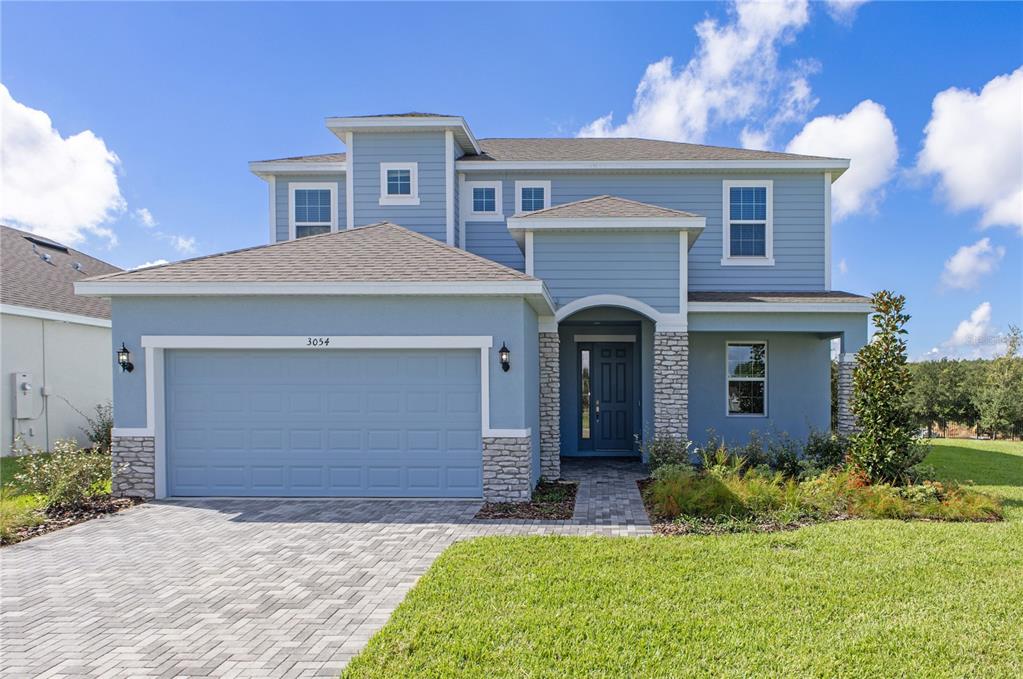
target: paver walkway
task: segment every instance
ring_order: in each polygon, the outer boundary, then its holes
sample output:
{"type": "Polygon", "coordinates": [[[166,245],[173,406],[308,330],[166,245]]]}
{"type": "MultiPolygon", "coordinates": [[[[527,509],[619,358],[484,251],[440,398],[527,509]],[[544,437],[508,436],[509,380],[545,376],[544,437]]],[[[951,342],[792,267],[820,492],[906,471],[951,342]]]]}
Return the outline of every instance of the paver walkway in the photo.
{"type": "Polygon", "coordinates": [[[479,502],[448,501],[296,500],[211,500],[150,503],[0,550],[0,676],[106,676],[333,677],[385,622],[412,585],[442,551],[456,540],[491,534],[574,534],[645,535],[651,532],[634,482],[644,474],[636,462],[566,461],[563,477],[581,481],[574,519],[562,522],[473,521],[479,502]]]}

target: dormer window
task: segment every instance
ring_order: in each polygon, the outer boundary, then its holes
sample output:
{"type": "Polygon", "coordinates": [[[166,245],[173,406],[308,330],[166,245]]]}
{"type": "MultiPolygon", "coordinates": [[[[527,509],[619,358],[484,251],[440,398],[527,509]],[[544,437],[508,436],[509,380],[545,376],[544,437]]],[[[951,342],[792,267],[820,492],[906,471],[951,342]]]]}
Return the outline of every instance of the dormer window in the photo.
{"type": "Polygon", "coordinates": [[[379,205],[416,205],[420,203],[418,191],[418,163],[380,163],[380,180],[381,192],[379,205]]]}
{"type": "Polygon", "coordinates": [[[467,181],[462,187],[463,214],[466,221],[498,221],[503,219],[503,194],[501,181],[467,181]]]}
{"type": "Polygon", "coordinates": [[[723,193],[723,254],[721,264],[734,266],[751,265],[773,265],[773,182],[769,180],[745,180],[741,181],[725,181],[723,193]]]}
{"type": "Polygon", "coordinates": [[[551,185],[550,181],[517,181],[516,186],[517,202],[516,207],[518,213],[527,213],[548,208],[550,207],[551,193],[551,185]]]}
{"type": "Polygon", "coordinates": [[[297,238],[331,232],[337,230],[337,222],[336,183],[291,183],[289,192],[290,238],[297,238]]]}

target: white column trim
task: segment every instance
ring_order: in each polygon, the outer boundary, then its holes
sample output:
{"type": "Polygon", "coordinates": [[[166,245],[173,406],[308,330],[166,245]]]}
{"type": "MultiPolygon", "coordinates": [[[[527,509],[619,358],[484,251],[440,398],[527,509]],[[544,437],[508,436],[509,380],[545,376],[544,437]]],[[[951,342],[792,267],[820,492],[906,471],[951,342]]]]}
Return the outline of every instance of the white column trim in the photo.
{"type": "Polygon", "coordinates": [[[346,175],[345,179],[346,185],[346,229],[353,229],[355,224],[354,206],[355,202],[354,189],[354,160],[353,133],[349,131],[345,133],[346,157],[346,175]]]}
{"type": "Polygon", "coordinates": [[[829,292],[832,288],[832,247],[831,243],[832,217],[831,191],[832,189],[832,175],[829,171],[824,174],[824,289],[829,292]]]}
{"type": "MultiPolygon", "coordinates": [[[[466,241],[467,220],[465,218],[465,210],[462,210],[462,205],[456,206],[459,210],[459,239],[458,247],[464,250],[466,241]]],[[[464,204],[466,199],[465,192],[465,174],[462,172],[458,174],[460,203],[464,204]]]]}
{"type": "Polygon", "coordinates": [[[688,316],[688,232],[682,230],[679,234],[679,314],[687,326],[688,316]]]}
{"type": "Polygon", "coordinates": [[[524,248],[525,266],[525,273],[530,276],[534,275],[534,260],[533,237],[534,235],[532,231],[527,231],[525,234],[524,248]]]}
{"type": "Polygon", "coordinates": [[[454,172],[454,132],[448,128],[445,132],[445,178],[446,200],[446,243],[450,246],[455,246],[455,226],[454,183],[455,179],[454,172]]]}

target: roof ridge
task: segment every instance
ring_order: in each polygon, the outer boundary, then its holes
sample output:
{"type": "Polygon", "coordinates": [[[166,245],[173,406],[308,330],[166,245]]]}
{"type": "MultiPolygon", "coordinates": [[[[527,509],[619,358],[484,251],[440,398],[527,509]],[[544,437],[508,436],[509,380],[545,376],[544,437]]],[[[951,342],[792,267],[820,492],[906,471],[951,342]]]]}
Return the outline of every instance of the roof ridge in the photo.
{"type": "Polygon", "coordinates": [[[530,218],[577,206],[602,200],[610,200],[644,208],[653,209],[677,215],[683,217],[690,217],[694,214],[683,211],[651,203],[644,203],[644,202],[608,194],[602,194],[600,195],[591,197],[552,206],[528,213],[522,216],[525,218],[530,218]]]}

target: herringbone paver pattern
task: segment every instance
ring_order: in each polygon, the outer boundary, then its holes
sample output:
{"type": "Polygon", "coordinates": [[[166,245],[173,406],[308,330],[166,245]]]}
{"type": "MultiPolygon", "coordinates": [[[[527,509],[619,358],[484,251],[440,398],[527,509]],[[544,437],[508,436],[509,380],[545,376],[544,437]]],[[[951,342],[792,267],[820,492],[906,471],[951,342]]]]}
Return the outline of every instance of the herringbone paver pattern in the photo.
{"type": "Polygon", "coordinates": [[[574,519],[563,522],[519,522],[473,521],[479,503],[452,501],[276,500],[213,500],[152,503],[0,550],[0,675],[7,677],[103,676],[108,677],[287,677],[334,676],[385,622],[405,594],[439,554],[454,541],[484,535],[563,533],[572,534],[642,535],[650,532],[634,481],[644,475],[639,465],[620,462],[567,462],[562,475],[581,482],[574,519]]]}

